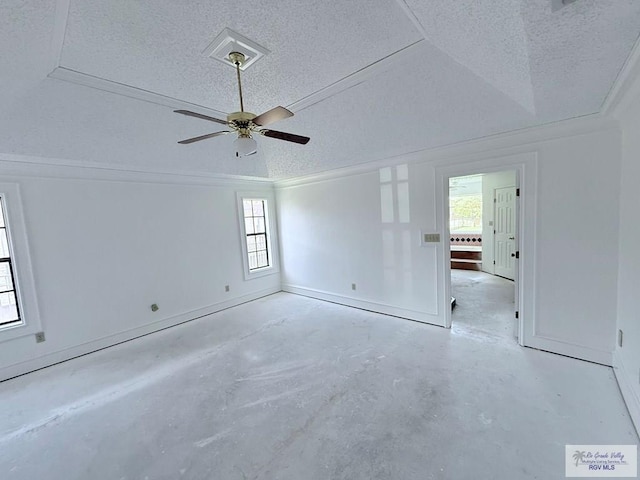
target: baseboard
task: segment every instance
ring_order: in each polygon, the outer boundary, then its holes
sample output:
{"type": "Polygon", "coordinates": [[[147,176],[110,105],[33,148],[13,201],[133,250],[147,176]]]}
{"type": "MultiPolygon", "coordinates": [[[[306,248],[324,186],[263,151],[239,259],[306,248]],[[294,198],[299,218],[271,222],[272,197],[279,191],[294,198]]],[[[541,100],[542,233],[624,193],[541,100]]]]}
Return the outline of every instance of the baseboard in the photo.
{"type": "Polygon", "coordinates": [[[621,356],[617,349],[613,354],[613,364],[614,372],[618,385],[636,431],[640,436],[640,399],[636,393],[637,389],[634,389],[635,381],[637,377],[634,375],[629,375],[629,373],[625,366],[621,356]]]}
{"type": "Polygon", "coordinates": [[[425,312],[415,311],[381,303],[368,301],[311,288],[297,286],[289,284],[282,284],[282,290],[286,292],[317,299],[374,312],[408,319],[420,322],[441,326],[442,320],[436,315],[425,312]]]}
{"type": "Polygon", "coordinates": [[[600,350],[585,346],[575,344],[567,343],[563,341],[538,335],[534,335],[532,338],[527,338],[525,346],[566,356],[608,366],[613,366],[613,357],[611,351],[600,350]]]}
{"type": "Polygon", "coordinates": [[[281,288],[277,286],[241,296],[157,321],[78,345],[47,354],[37,358],[7,366],[0,369],[0,381],[2,381],[37,370],[121,343],[193,320],[251,301],[279,292],[281,288]]]}

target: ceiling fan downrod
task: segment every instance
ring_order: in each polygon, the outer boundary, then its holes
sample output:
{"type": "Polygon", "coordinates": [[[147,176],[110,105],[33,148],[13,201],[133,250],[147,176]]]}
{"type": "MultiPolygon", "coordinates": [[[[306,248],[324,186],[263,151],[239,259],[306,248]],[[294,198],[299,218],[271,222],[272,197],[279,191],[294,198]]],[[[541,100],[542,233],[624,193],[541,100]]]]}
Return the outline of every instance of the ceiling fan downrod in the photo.
{"type": "Polygon", "coordinates": [[[235,64],[237,76],[239,92],[240,104],[240,111],[244,112],[243,100],[242,91],[241,80],[240,67],[245,59],[245,55],[239,52],[231,52],[229,55],[229,59],[235,64]]]}

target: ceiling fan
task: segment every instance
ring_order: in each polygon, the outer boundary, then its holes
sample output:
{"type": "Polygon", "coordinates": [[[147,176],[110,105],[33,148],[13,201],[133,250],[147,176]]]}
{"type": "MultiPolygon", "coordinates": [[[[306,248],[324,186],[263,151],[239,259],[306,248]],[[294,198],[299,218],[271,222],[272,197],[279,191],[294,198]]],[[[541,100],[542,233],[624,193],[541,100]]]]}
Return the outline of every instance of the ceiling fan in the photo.
{"type": "Polygon", "coordinates": [[[267,125],[294,115],[291,111],[281,106],[276,107],[258,116],[244,110],[240,72],[240,67],[245,60],[245,55],[238,52],[231,52],[228,57],[236,67],[240,101],[240,111],[228,114],[227,121],[186,110],[174,110],[175,113],[198,118],[226,125],[232,130],[225,130],[183,140],[177,143],[182,144],[188,144],[226,134],[236,132],[238,136],[234,143],[237,157],[255,154],[257,150],[257,142],[252,138],[252,134],[259,134],[264,136],[301,144],[307,144],[311,138],[303,136],[262,128],[267,125]]]}

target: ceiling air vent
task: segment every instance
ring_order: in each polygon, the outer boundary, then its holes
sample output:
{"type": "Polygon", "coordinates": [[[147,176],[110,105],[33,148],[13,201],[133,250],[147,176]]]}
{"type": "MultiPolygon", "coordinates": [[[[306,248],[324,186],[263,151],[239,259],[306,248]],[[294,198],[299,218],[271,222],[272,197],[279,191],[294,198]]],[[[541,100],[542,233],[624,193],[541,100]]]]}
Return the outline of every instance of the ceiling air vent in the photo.
{"type": "Polygon", "coordinates": [[[259,45],[255,42],[226,27],[211,43],[202,53],[204,55],[222,62],[234,68],[236,68],[229,58],[229,53],[234,52],[244,53],[245,59],[239,68],[243,71],[256,62],[261,58],[270,53],[267,49],[259,45]]]}

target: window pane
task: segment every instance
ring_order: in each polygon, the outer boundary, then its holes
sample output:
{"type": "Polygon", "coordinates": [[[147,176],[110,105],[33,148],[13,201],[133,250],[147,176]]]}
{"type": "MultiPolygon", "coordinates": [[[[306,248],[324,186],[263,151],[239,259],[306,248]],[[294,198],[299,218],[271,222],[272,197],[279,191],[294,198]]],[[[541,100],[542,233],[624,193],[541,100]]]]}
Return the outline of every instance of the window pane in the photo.
{"type": "Polygon", "coordinates": [[[248,254],[249,265],[249,269],[251,270],[256,268],[258,267],[257,254],[254,252],[248,254]]]}
{"type": "Polygon", "coordinates": [[[266,234],[261,234],[263,235],[259,235],[255,236],[256,248],[258,250],[266,250],[266,234]]]}
{"type": "Polygon", "coordinates": [[[0,291],[14,290],[11,272],[11,270],[8,262],[0,262],[0,291]]]}
{"type": "Polygon", "coordinates": [[[245,224],[246,234],[251,234],[255,233],[253,218],[246,218],[245,220],[245,224]]]}
{"type": "Polygon", "coordinates": [[[254,200],[253,203],[253,216],[264,216],[263,201],[261,200],[254,200]]]}
{"type": "Polygon", "coordinates": [[[9,256],[9,251],[7,238],[6,233],[6,229],[2,228],[0,228],[0,258],[8,258],[9,256]]]}
{"type": "Polygon", "coordinates": [[[250,200],[243,200],[243,205],[244,217],[248,217],[252,216],[252,201],[250,200]]]}
{"type": "Polygon", "coordinates": [[[256,233],[264,233],[266,232],[264,218],[262,217],[256,217],[258,218],[254,218],[255,232],[256,233]]]}
{"type": "Polygon", "coordinates": [[[257,252],[257,259],[258,267],[264,267],[268,266],[267,256],[267,252],[265,251],[259,251],[261,252],[257,252]]]}
{"type": "Polygon", "coordinates": [[[16,301],[15,292],[9,292],[0,294],[0,323],[3,323],[19,319],[17,309],[16,301]]]}
{"type": "Polygon", "coordinates": [[[255,252],[257,248],[256,247],[256,237],[254,236],[247,236],[247,251],[250,252],[255,252]]]}

